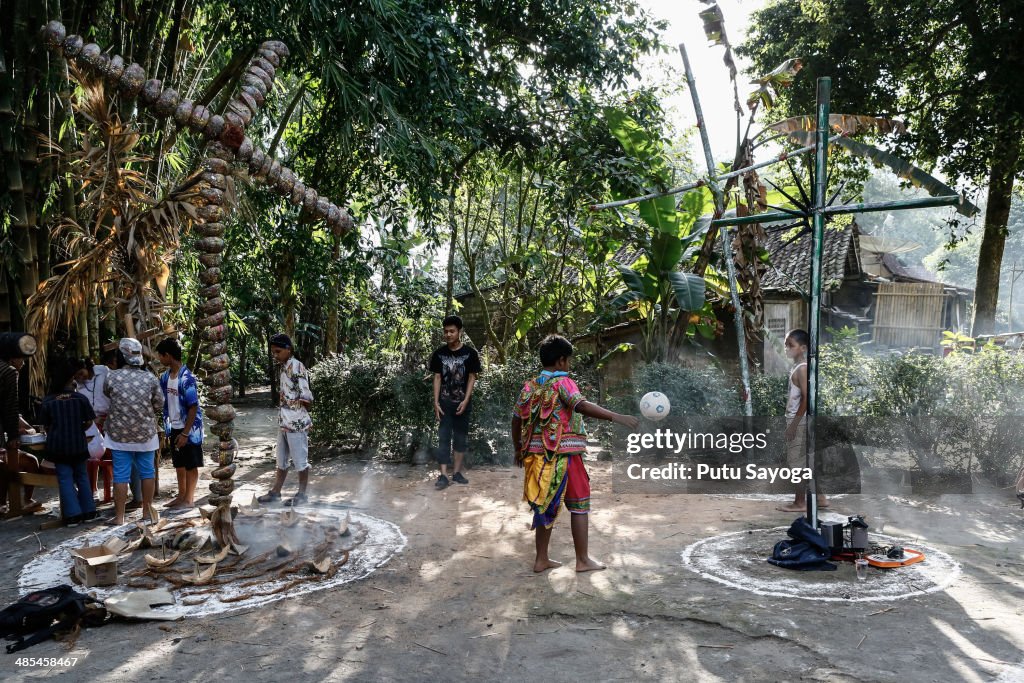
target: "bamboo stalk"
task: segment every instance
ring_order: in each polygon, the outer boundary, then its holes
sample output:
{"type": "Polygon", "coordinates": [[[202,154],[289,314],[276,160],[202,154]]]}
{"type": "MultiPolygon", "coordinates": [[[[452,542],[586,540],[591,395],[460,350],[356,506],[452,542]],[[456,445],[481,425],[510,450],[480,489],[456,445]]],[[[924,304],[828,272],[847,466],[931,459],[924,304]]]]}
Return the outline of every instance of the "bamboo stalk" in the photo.
{"type": "MultiPolygon", "coordinates": [[[[734,322],[736,329],[740,370],[744,396],[744,415],[748,417],[752,416],[752,401],[749,368],[747,353],[744,314],[739,297],[734,259],[728,230],[724,228],[721,232],[722,248],[726,265],[731,301],[734,308],[734,322]]],[[[714,176],[715,166],[708,135],[692,70],[689,62],[684,44],[680,44],[679,48],[682,58],[687,81],[696,116],[709,176],[714,176]]],[[[725,208],[725,202],[721,189],[714,183],[712,189],[715,205],[715,216],[720,218],[725,208]]]]}

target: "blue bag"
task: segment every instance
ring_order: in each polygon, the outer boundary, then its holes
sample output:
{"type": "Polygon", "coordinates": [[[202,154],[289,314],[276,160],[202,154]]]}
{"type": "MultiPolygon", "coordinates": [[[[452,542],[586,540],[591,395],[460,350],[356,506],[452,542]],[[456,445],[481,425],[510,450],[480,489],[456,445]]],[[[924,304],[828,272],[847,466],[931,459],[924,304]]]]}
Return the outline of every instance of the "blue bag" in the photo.
{"type": "Polygon", "coordinates": [[[829,544],[820,533],[809,524],[805,517],[801,516],[794,521],[787,532],[790,538],[778,542],[774,547],[772,556],[766,560],[772,564],[783,568],[807,571],[835,571],[837,566],[827,561],[832,557],[829,544]]]}

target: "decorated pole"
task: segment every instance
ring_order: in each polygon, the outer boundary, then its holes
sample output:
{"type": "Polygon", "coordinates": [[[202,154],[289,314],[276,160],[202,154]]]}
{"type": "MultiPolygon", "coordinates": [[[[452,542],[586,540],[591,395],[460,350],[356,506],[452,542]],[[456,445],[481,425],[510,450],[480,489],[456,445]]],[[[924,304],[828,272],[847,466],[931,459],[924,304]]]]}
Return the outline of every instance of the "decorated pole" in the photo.
{"type": "Polygon", "coordinates": [[[226,314],[221,296],[220,280],[225,227],[227,180],[235,164],[246,164],[250,175],[316,219],[324,220],[336,234],[349,230],[354,226],[349,214],[301,182],[293,172],[257,148],[244,131],[272,91],[276,70],[289,51],[279,40],[262,42],[242,78],[240,90],[228,105],[223,116],[184,97],[155,79],[146,80],[143,68],[119,55],[107,55],[96,43],[85,44],[81,36],[67,34],[63,25],[53,20],[42,29],[42,38],[48,49],[79,65],[83,70],[106,81],[128,100],[136,100],[158,117],[173,117],[179,128],[191,130],[208,140],[207,153],[197,177],[200,198],[195,228],[201,236],[196,244],[204,270],[200,274],[202,302],[197,326],[206,360],[202,362],[211,432],[218,437],[217,466],[212,473],[210,504],[217,506],[210,519],[220,547],[230,547],[239,553],[244,552],[234,531],[230,508],[237,443],[233,436],[234,412],[227,342],[226,314]]]}

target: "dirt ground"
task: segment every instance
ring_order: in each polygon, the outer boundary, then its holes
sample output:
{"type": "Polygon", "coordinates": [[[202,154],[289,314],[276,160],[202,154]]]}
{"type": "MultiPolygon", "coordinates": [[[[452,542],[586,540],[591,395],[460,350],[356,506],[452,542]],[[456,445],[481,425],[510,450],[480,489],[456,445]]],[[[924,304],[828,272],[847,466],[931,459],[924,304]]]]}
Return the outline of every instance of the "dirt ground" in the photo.
{"type": "MultiPolygon", "coordinates": [[[[608,462],[589,462],[594,494],[591,521],[591,554],[609,564],[608,571],[577,575],[571,567],[572,547],[567,518],[560,518],[552,538],[552,556],[567,565],[539,576],[531,572],[533,544],[518,470],[478,466],[467,473],[471,484],[435,491],[433,468],[328,459],[315,464],[311,492],[316,499],[398,523],[408,540],[406,548],[367,579],[273,603],[269,607],[171,623],[111,624],[82,634],[72,649],[51,641],[14,655],[0,654],[0,679],[17,682],[64,674],[68,680],[245,681],[465,681],[488,680],[855,681],[1023,681],[1024,515],[1008,495],[940,497],[850,496],[835,501],[836,512],[886,516],[886,532],[919,539],[949,554],[962,565],[963,574],[944,591],[888,602],[819,602],[758,595],[709,581],[683,566],[680,553],[691,543],[718,534],[788,525],[794,515],[775,511],[775,502],[695,495],[614,495],[608,462]],[[78,657],[74,666],[16,666],[17,657],[78,657]]],[[[0,591],[4,605],[18,598],[17,573],[42,545],[52,547],[86,528],[37,531],[39,518],[0,522],[0,568],[6,578],[0,591]]],[[[266,487],[272,478],[273,411],[257,404],[240,407],[241,480],[266,487]]],[[[173,494],[173,471],[166,466],[161,473],[163,499],[173,494]]],[[[780,535],[764,535],[766,553],[780,535]]]]}

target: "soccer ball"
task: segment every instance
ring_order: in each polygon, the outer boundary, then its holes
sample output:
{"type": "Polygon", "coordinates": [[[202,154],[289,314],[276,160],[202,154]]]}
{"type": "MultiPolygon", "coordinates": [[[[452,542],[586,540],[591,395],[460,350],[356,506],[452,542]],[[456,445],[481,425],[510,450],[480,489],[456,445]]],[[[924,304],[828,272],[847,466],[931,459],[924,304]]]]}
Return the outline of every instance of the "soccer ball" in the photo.
{"type": "Polygon", "coordinates": [[[645,394],[642,398],[640,404],[640,409],[643,416],[651,420],[658,421],[667,417],[670,411],[670,403],[668,397],[662,393],[657,391],[645,394]]]}

